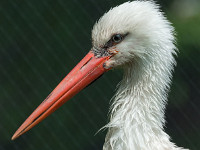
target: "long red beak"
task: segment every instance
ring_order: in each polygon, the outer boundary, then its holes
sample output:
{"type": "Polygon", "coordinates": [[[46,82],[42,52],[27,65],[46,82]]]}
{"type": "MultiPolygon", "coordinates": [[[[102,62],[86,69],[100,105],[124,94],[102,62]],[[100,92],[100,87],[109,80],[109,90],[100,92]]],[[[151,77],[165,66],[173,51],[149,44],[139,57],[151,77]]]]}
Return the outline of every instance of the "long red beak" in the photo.
{"type": "Polygon", "coordinates": [[[96,58],[93,53],[94,52],[89,52],[74,68],[59,84],[49,95],[38,107],[25,121],[19,128],[15,133],[12,138],[13,141],[15,139],[29,130],[40,122],[52,113],[67,101],[79,92],[89,84],[96,79],[105,72],[109,70],[104,68],[104,63],[112,56],[107,56],[99,58],[96,58]]]}

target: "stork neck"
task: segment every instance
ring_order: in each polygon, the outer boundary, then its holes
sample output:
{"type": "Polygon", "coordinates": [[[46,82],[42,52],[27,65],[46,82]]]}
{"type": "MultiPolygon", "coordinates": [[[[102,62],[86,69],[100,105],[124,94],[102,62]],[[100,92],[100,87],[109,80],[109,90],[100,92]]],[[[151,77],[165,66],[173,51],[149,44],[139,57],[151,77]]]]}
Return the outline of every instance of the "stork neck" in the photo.
{"type": "Polygon", "coordinates": [[[164,112],[167,95],[166,92],[170,81],[171,71],[174,66],[167,65],[162,62],[158,62],[146,63],[144,62],[136,64],[131,63],[127,65],[124,70],[124,77],[116,94],[114,98],[113,103],[111,109],[111,116],[110,121],[107,126],[109,128],[104,146],[104,150],[111,149],[117,149],[129,150],[130,148],[136,150],[142,149],[144,150],[148,149],[149,150],[154,149],[154,150],[167,148],[174,149],[174,145],[169,141],[169,136],[163,131],[164,117],[164,112]],[[158,147],[158,143],[163,143],[163,146],[158,147]],[[150,145],[146,145],[147,142],[150,145]]]}

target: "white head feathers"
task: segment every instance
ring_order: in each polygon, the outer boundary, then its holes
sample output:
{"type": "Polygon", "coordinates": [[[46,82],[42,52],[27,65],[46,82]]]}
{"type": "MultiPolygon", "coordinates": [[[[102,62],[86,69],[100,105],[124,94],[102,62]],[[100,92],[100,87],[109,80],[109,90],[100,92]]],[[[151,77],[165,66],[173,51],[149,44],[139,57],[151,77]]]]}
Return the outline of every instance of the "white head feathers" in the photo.
{"type": "MultiPolygon", "coordinates": [[[[173,28],[160,11],[155,3],[148,1],[136,1],[132,2],[127,2],[121,5],[110,10],[101,17],[98,22],[94,25],[92,33],[93,47],[99,47],[105,44],[115,34],[128,34],[123,41],[115,46],[117,51],[119,51],[118,55],[115,56],[111,61],[115,61],[113,66],[119,66],[129,61],[132,61],[134,56],[139,57],[144,57],[147,55],[151,55],[154,53],[162,53],[155,51],[154,46],[173,46],[174,37],[173,34],[174,29],[173,28]]],[[[172,53],[171,50],[174,50],[174,47],[170,49],[165,50],[170,51],[166,53],[172,53]]]]}

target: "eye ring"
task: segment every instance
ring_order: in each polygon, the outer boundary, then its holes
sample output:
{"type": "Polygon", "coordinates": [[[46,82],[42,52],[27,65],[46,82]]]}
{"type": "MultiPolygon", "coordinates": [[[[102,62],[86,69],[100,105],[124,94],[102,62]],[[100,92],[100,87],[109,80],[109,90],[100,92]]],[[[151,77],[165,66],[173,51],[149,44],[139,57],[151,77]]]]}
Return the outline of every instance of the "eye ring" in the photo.
{"type": "Polygon", "coordinates": [[[118,43],[122,41],[123,40],[123,36],[120,34],[116,34],[112,37],[112,41],[116,43],[118,43]]]}

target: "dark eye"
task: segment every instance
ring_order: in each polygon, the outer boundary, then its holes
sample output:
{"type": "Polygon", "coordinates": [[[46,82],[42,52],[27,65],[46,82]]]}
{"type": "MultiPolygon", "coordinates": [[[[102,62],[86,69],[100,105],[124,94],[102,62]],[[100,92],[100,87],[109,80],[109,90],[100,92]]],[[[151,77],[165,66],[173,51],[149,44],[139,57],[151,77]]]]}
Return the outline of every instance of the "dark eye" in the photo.
{"type": "Polygon", "coordinates": [[[112,39],[113,42],[118,43],[122,41],[123,40],[123,36],[121,34],[117,34],[113,36],[112,39]]]}

